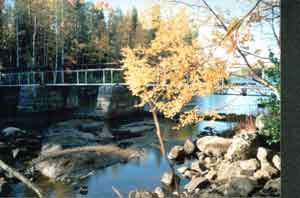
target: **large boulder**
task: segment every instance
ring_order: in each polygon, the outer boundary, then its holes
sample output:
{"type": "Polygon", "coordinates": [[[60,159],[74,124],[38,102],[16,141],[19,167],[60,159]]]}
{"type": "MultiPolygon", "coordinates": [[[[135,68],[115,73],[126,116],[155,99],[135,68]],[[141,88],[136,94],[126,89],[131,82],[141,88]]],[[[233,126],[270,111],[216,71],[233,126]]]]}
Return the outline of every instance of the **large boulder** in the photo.
{"type": "Polygon", "coordinates": [[[217,178],[217,172],[215,170],[211,170],[204,176],[210,181],[215,180],[216,176],[217,178]]]}
{"type": "Polygon", "coordinates": [[[58,129],[49,129],[47,132],[43,141],[43,144],[55,144],[60,145],[64,148],[72,147],[83,146],[90,144],[96,143],[99,141],[99,137],[91,133],[82,132],[75,128],[60,128],[58,129]]]}
{"type": "Polygon", "coordinates": [[[258,147],[257,134],[247,133],[242,133],[244,134],[239,134],[233,137],[232,143],[228,149],[228,150],[225,156],[228,159],[233,161],[250,159],[251,158],[255,157],[256,153],[258,147]]]}
{"type": "Polygon", "coordinates": [[[191,163],[191,169],[196,171],[201,172],[205,171],[206,168],[205,168],[203,164],[202,164],[198,162],[200,161],[196,160],[192,162],[191,163]]]}
{"type": "Polygon", "coordinates": [[[269,180],[264,186],[264,189],[268,190],[272,189],[280,192],[281,186],[281,182],[280,178],[276,178],[278,179],[269,180]]]}
{"type": "Polygon", "coordinates": [[[238,161],[234,162],[222,161],[219,166],[217,170],[217,180],[223,181],[226,180],[226,181],[233,177],[241,177],[245,176],[245,174],[243,170],[240,166],[240,162],[238,161]]]}
{"type": "Polygon", "coordinates": [[[47,154],[59,151],[63,149],[61,145],[57,144],[49,144],[45,143],[47,144],[42,145],[41,153],[39,154],[43,155],[47,155],[47,154]]]}
{"type": "Polygon", "coordinates": [[[159,198],[165,198],[165,194],[162,188],[161,187],[157,187],[154,189],[154,193],[156,193],[158,197],[159,198]]]}
{"type": "Polygon", "coordinates": [[[248,196],[257,186],[257,182],[248,178],[244,177],[234,177],[229,180],[229,181],[225,186],[225,188],[224,195],[228,197],[248,197],[248,196]]]}
{"type": "Polygon", "coordinates": [[[196,188],[203,188],[207,186],[209,182],[207,178],[203,177],[194,177],[194,179],[193,177],[189,183],[185,185],[184,189],[188,191],[189,193],[193,192],[196,188]]]}
{"type": "Polygon", "coordinates": [[[227,138],[220,137],[214,136],[204,136],[206,137],[199,138],[197,141],[197,146],[200,151],[207,155],[219,157],[225,154],[231,144],[232,140],[227,138]]]}
{"type": "Polygon", "coordinates": [[[88,132],[93,132],[101,130],[104,124],[103,122],[85,122],[81,124],[79,128],[81,131],[88,132]]]}
{"type": "Polygon", "coordinates": [[[136,190],[138,191],[130,191],[128,197],[131,198],[159,198],[159,197],[156,193],[140,190],[136,190]]]}
{"type": "Polygon", "coordinates": [[[255,172],[260,166],[259,162],[258,161],[258,160],[253,158],[253,159],[246,160],[240,161],[240,166],[243,170],[255,172]]]}
{"type": "Polygon", "coordinates": [[[185,155],[183,146],[181,146],[177,145],[173,147],[170,151],[168,155],[168,159],[173,160],[177,160],[179,161],[184,159],[184,155],[185,155]]]}
{"type": "Polygon", "coordinates": [[[18,128],[14,127],[8,127],[2,130],[2,136],[7,137],[11,137],[11,136],[15,137],[19,135],[23,135],[27,132],[24,130],[22,130],[18,128]]]}
{"type": "Polygon", "coordinates": [[[145,121],[138,121],[140,122],[135,122],[124,125],[123,125],[119,128],[118,129],[118,130],[123,131],[128,131],[132,133],[142,133],[148,131],[153,131],[154,127],[155,127],[153,122],[145,121]]]}
{"type": "Polygon", "coordinates": [[[272,161],[275,167],[279,170],[281,170],[281,160],[279,155],[277,154],[273,156],[272,161]]]}
{"type": "Polygon", "coordinates": [[[259,147],[257,151],[257,157],[259,160],[262,168],[255,172],[254,176],[259,179],[268,179],[273,178],[273,177],[278,175],[279,173],[279,171],[274,167],[273,166],[268,160],[268,156],[270,152],[266,149],[262,147],[259,147]]]}
{"type": "Polygon", "coordinates": [[[178,184],[180,179],[175,173],[171,172],[165,172],[162,177],[160,181],[161,181],[162,184],[168,187],[173,186],[177,183],[178,184]]]}
{"type": "Polygon", "coordinates": [[[191,139],[187,139],[184,144],[184,149],[185,153],[189,155],[191,154],[195,151],[196,147],[194,143],[191,139]]]}
{"type": "Polygon", "coordinates": [[[177,171],[181,174],[184,174],[186,170],[187,171],[189,168],[187,166],[183,166],[178,168],[177,167],[177,171]]]}

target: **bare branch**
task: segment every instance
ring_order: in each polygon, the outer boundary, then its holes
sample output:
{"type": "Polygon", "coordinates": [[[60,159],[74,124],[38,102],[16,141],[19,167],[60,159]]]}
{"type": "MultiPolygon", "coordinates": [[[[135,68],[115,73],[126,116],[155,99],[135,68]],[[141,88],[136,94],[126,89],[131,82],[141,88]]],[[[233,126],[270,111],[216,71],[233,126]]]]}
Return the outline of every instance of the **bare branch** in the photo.
{"type": "MultiPolygon", "coordinates": [[[[279,98],[279,92],[276,87],[275,87],[267,81],[262,78],[258,75],[253,67],[248,60],[246,56],[243,52],[238,46],[237,49],[238,52],[242,57],[247,66],[250,70],[253,76],[256,80],[256,81],[269,88],[275,93],[278,98],[279,98]]],[[[223,21],[219,16],[211,7],[205,0],[201,0],[203,3],[207,8],[216,18],[219,22],[225,31],[228,31],[228,29],[224,22],[223,21]]],[[[263,0],[258,0],[254,7],[258,7],[256,6],[263,0]]],[[[254,8],[250,9],[253,10],[253,9],[254,8]]]]}
{"type": "Polygon", "coordinates": [[[245,50],[241,50],[242,52],[248,54],[246,55],[250,55],[261,59],[271,60],[269,59],[271,58],[267,57],[260,56],[256,54],[245,50]]]}
{"type": "Polygon", "coordinates": [[[22,182],[29,188],[33,190],[40,198],[43,197],[41,190],[31,182],[23,175],[9,166],[1,160],[0,161],[0,168],[12,175],[22,182]]]}

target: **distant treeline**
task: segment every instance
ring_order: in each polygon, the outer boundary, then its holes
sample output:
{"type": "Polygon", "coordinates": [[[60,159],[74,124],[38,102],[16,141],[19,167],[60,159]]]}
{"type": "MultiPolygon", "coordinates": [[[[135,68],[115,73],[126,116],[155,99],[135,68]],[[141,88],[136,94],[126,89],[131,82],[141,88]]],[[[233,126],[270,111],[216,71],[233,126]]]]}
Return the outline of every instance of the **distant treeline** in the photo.
{"type": "Polygon", "coordinates": [[[121,58],[121,49],[124,47],[134,47],[138,45],[147,45],[153,38],[153,31],[155,30],[150,28],[144,29],[140,20],[137,10],[134,8],[125,14],[119,9],[108,9],[97,6],[91,3],[87,3],[81,0],[0,0],[0,64],[1,68],[9,68],[14,67],[25,68],[44,67],[59,68],[66,65],[71,65],[94,64],[112,62],[118,62],[121,58]]]}

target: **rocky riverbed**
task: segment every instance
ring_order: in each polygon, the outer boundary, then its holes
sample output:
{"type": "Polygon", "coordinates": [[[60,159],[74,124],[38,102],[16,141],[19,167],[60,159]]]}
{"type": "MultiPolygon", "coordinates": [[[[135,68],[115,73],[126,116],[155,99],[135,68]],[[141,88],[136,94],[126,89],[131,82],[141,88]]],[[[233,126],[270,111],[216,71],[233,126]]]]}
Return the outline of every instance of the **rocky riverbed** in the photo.
{"type": "MultiPolygon", "coordinates": [[[[130,192],[121,188],[121,193],[132,198],[137,197],[188,197],[257,197],[261,196],[278,197],[280,190],[280,157],[279,153],[266,147],[261,140],[259,134],[252,131],[243,131],[236,135],[227,132],[222,138],[222,133],[215,132],[211,134],[207,127],[202,126],[200,130],[205,129],[201,136],[195,132],[195,128],[191,128],[186,131],[170,131],[170,127],[162,123],[162,130],[164,134],[164,140],[169,151],[168,156],[176,168],[175,174],[168,172],[167,162],[162,169],[161,164],[155,168],[141,162],[149,157],[146,149],[155,149],[155,153],[159,153],[159,145],[154,132],[154,123],[149,119],[130,122],[114,122],[109,125],[105,122],[91,119],[74,119],[50,125],[44,130],[31,132],[13,127],[2,129],[0,143],[0,150],[6,158],[4,160],[24,174],[34,182],[42,185],[40,178],[47,178],[51,184],[59,184],[67,188],[71,188],[72,194],[64,194],[64,196],[73,196],[77,193],[88,193],[92,191],[89,197],[102,195],[103,191],[96,192],[86,181],[96,181],[112,177],[112,175],[103,176],[97,179],[98,171],[107,167],[124,166],[131,167],[128,173],[121,174],[123,178],[118,178],[116,182],[126,182],[127,188],[134,191],[130,192]],[[127,186],[133,174],[143,174],[142,180],[150,180],[153,191],[149,191],[149,188],[135,191],[133,186],[127,186]],[[178,182],[180,189],[179,193],[174,191],[174,182],[178,182]],[[135,163],[142,163],[140,170],[136,167],[135,163]],[[153,172],[148,174],[149,169],[153,172]],[[158,182],[161,176],[161,183],[158,182]]],[[[5,174],[0,172],[1,196],[14,196],[18,197],[31,196],[35,194],[24,194],[12,193],[15,186],[16,180],[5,174]]],[[[115,197],[112,187],[112,183],[108,183],[108,193],[104,196],[115,197]]],[[[156,164],[164,158],[155,156],[156,164]]],[[[146,182],[143,186],[150,185],[146,182]]]]}
{"type": "Polygon", "coordinates": [[[177,145],[172,148],[168,154],[168,159],[171,160],[176,168],[176,172],[166,172],[161,179],[162,187],[156,187],[153,192],[141,190],[130,191],[129,198],[148,197],[146,198],[163,197],[199,197],[203,198],[234,197],[280,197],[280,154],[262,146],[263,145],[258,134],[253,132],[249,133],[245,132],[240,134],[236,135],[231,138],[226,138],[215,136],[207,136],[192,140],[188,139],[183,145],[177,145]],[[181,178],[186,178],[190,181],[184,187],[183,191],[177,192],[175,189],[175,184],[180,185],[181,178]],[[189,166],[179,164],[185,160],[190,161],[189,166]]]}
{"type": "MultiPolygon", "coordinates": [[[[69,184],[77,188],[81,186],[81,181],[94,174],[95,170],[101,169],[119,163],[125,163],[129,160],[143,156],[144,151],[143,146],[146,144],[156,142],[152,133],[154,126],[153,122],[149,121],[143,121],[120,125],[108,128],[108,126],[102,121],[87,119],[75,119],[54,124],[43,130],[34,133],[14,127],[8,127],[2,130],[1,134],[0,145],[1,159],[27,176],[33,181],[41,175],[46,177],[55,182],[61,182],[69,184]]],[[[0,192],[1,196],[10,196],[10,190],[9,187],[17,181],[10,176],[0,172],[0,192]]]]}

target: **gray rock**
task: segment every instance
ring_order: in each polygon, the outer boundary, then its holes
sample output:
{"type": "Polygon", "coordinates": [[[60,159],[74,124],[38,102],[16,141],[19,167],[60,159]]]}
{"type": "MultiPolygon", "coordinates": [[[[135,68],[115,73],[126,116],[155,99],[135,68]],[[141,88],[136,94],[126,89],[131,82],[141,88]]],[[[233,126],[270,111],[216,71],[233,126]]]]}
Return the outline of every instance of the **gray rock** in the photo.
{"type": "Polygon", "coordinates": [[[233,177],[240,177],[244,175],[242,168],[241,169],[239,161],[233,162],[232,163],[227,161],[222,161],[217,170],[217,180],[221,180],[220,181],[224,180],[228,180],[233,177]]]}
{"type": "Polygon", "coordinates": [[[202,152],[196,152],[197,157],[200,163],[201,162],[206,158],[204,157],[206,157],[204,153],[202,152]]]}
{"type": "Polygon", "coordinates": [[[0,195],[3,196],[8,194],[12,190],[10,184],[6,181],[4,177],[0,177],[0,195]]]}
{"type": "Polygon", "coordinates": [[[205,177],[210,181],[214,180],[217,176],[217,172],[214,170],[209,171],[205,176],[205,177]]]}
{"type": "Polygon", "coordinates": [[[129,192],[129,193],[128,197],[131,198],[158,198],[158,195],[155,193],[144,191],[140,190],[142,191],[133,191],[129,192]]]}
{"type": "Polygon", "coordinates": [[[5,137],[11,136],[15,136],[19,134],[26,134],[26,131],[24,130],[18,129],[20,128],[12,127],[8,127],[2,130],[3,137],[4,136],[5,137]]]}
{"type": "Polygon", "coordinates": [[[154,128],[154,124],[151,120],[151,122],[147,121],[143,121],[139,122],[134,122],[129,124],[123,125],[117,130],[124,131],[128,131],[132,133],[138,133],[148,131],[152,131],[154,128]]]}
{"type": "Polygon", "coordinates": [[[231,197],[248,197],[249,193],[251,193],[257,186],[257,182],[248,178],[244,177],[234,177],[229,180],[229,181],[225,186],[224,196],[225,195],[231,197]]]}
{"type": "Polygon", "coordinates": [[[279,170],[281,170],[281,160],[278,154],[277,154],[273,156],[272,161],[275,167],[279,170]]]}
{"type": "Polygon", "coordinates": [[[275,168],[270,165],[271,166],[264,166],[264,168],[260,169],[254,173],[254,177],[258,179],[270,179],[278,175],[279,173],[279,171],[275,168]]]}
{"type": "Polygon", "coordinates": [[[179,167],[177,170],[180,174],[184,174],[184,172],[188,170],[188,167],[186,166],[181,166],[183,167],[179,167]]]}
{"type": "Polygon", "coordinates": [[[281,182],[280,178],[276,178],[278,179],[269,180],[264,186],[264,190],[269,191],[273,191],[280,192],[281,190],[281,182]]]}
{"type": "Polygon", "coordinates": [[[179,177],[175,174],[172,172],[165,172],[162,177],[160,181],[161,181],[161,183],[167,186],[171,186],[174,185],[174,184],[179,182],[179,177]]]}
{"type": "Polygon", "coordinates": [[[91,144],[96,143],[99,139],[99,137],[98,137],[93,134],[79,131],[78,129],[72,128],[57,128],[53,129],[53,128],[48,130],[46,135],[43,141],[43,144],[61,145],[64,148],[80,146],[86,146],[87,144],[91,144]]]}
{"type": "Polygon", "coordinates": [[[252,159],[240,161],[240,167],[244,170],[252,171],[256,171],[260,166],[259,162],[255,159],[254,158],[252,159]]]}
{"type": "Polygon", "coordinates": [[[205,171],[203,169],[203,167],[201,167],[199,162],[200,161],[196,160],[192,162],[191,165],[191,169],[199,172],[205,171]]]}
{"type": "Polygon", "coordinates": [[[204,163],[207,168],[211,168],[217,165],[218,163],[218,159],[213,157],[206,157],[203,162],[204,162],[204,163]]]}
{"type": "Polygon", "coordinates": [[[259,147],[257,150],[257,158],[261,161],[267,160],[268,153],[271,151],[269,151],[265,148],[263,147],[259,147]]]}
{"type": "Polygon", "coordinates": [[[158,198],[164,198],[165,197],[165,193],[163,191],[161,187],[156,187],[154,191],[154,194],[155,192],[158,196],[158,198]]]}
{"type": "Polygon", "coordinates": [[[196,176],[199,177],[197,176],[201,176],[201,173],[197,171],[189,169],[184,172],[184,176],[188,178],[192,178],[196,176]]]}
{"type": "Polygon", "coordinates": [[[86,123],[87,122],[83,123],[82,123],[79,128],[81,131],[90,132],[94,132],[102,129],[102,128],[104,124],[103,122],[92,122],[88,123],[90,122],[86,123]]]}
{"type": "Polygon", "coordinates": [[[194,197],[197,198],[224,198],[224,196],[217,192],[212,192],[208,191],[202,192],[201,191],[194,197]]]}
{"type": "Polygon", "coordinates": [[[204,136],[206,137],[199,138],[197,141],[197,146],[200,151],[207,155],[219,157],[225,154],[230,146],[232,141],[231,139],[214,136],[204,136]]]}
{"type": "Polygon", "coordinates": [[[183,146],[181,146],[177,145],[173,147],[170,151],[168,155],[168,159],[173,160],[180,160],[184,159],[184,150],[183,146]]]}
{"type": "Polygon", "coordinates": [[[257,157],[259,160],[261,165],[261,169],[257,171],[254,173],[254,177],[258,179],[269,179],[279,174],[279,170],[274,167],[273,166],[268,160],[268,156],[269,152],[268,150],[262,147],[259,147],[257,151],[257,157]]]}
{"type": "Polygon", "coordinates": [[[185,153],[189,155],[191,154],[195,151],[196,147],[194,143],[191,139],[187,139],[184,144],[184,149],[185,153]]]}
{"type": "Polygon", "coordinates": [[[189,193],[193,192],[196,188],[202,188],[207,186],[209,182],[207,178],[203,177],[194,177],[189,183],[185,185],[184,189],[188,191],[189,193]]]}
{"type": "Polygon", "coordinates": [[[240,160],[244,160],[249,159],[255,157],[258,146],[257,139],[257,134],[247,133],[242,133],[244,134],[239,134],[233,137],[232,143],[228,149],[228,150],[225,156],[226,158],[227,159],[235,161],[240,160]]]}
{"type": "Polygon", "coordinates": [[[43,145],[42,144],[41,155],[45,155],[49,153],[59,151],[63,149],[61,145],[55,144],[47,144],[47,143],[43,145]]]}

